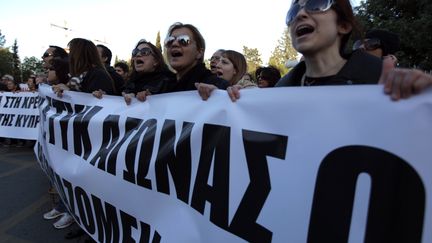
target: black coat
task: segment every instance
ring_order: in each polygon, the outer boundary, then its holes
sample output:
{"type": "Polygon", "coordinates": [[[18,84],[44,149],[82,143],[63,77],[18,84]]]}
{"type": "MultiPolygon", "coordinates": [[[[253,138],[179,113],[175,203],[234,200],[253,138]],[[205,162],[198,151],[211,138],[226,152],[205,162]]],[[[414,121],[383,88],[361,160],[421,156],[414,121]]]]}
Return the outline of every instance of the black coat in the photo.
{"type": "Polygon", "coordinates": [[[114,93],[114,86],[113,81],[107,71],[103,68],[91,68],[93,69],[89,70],[83,78],[81,84],[81,92],[90,93],[94,91],[100,90],[104,91],[109,95],[113,95],[114,93]]]}
{"type": "Polygon", "coordinates": [[[125,93],[132,93],[136,94],[142,91],[149,90],[151,94],[159,94],[168,92],[173,89],[176,84],[176,75],[167,69],[167,70],[141,74],[136,72],[132,74],[128,82],[127,82],[123,91],[125,93]]]}
{"type": "Polygon", "coordinates": [[[111,77],[114,83],[115,91],[114,95],[121,95],[121,91],[123,90],[125,83],[125,81],[122,77],[122,76],[117,73],[113,67],[108,65],[109,66],[105,66],[105,67],[107,71],[111,77]]]}
{"type": "Polygon", "coordinates": [[[212,84],[221,89],[225,89],[229,86],[229,82],[225,80],[214,75],[211,71],[206,68],[204,63],[199,63],[185,74],[181,79],[177,81],[177,83],[172,92],[181,91],[196,90],[195,83],[201,83],[212,84]]]}
{"type": "MultiPolygon", "coordinates": [[[[335,75],[325,79],[325,82],[319,82],[319,77],[317,82],[310,84],[311,86],[326,85],[340,85],[363,84],[377,84],[381,75],[382,67],[382,60],[361,50],[353,52],[348,58],[347,61],[340,71],[335,75]]],[[[304,61],[298,64],[288,73],[277,82],[276,87],[291,86],[301,86],[301,80],[306,70],[306,67],[304,61]]]]}

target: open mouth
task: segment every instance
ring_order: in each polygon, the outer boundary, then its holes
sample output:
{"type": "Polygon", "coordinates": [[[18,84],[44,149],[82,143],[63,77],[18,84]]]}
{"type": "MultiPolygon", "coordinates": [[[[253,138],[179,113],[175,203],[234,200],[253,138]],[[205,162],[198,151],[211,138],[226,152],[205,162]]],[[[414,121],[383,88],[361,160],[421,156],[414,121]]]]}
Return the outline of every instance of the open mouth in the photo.
{"type": "Polygon", "coordinates": [[[140,60],[141,59],[136,59],[135,62],[135,64],[140,65],[140,64],[144,64],[144,61],[140,60]]]}
{"type": "Polygon", "coordinates": [[[299,26],[296,30],[296,34],[299,38],[300,37],[313,32],[314,30],[315,29],[311,26],[307,25],[303,25],[299,26]]]}
{"type": "Polygon", "coordinates": [[[222,76],[223,74],[223,72],[217,71],[216,74],[218,76],[222,76]]]}
{"type": "Polygon", "coordinates": [[[172,57],[180,57],[184,55],[180,52],[178,51],[172,51],[171,54],[172,57]]]}

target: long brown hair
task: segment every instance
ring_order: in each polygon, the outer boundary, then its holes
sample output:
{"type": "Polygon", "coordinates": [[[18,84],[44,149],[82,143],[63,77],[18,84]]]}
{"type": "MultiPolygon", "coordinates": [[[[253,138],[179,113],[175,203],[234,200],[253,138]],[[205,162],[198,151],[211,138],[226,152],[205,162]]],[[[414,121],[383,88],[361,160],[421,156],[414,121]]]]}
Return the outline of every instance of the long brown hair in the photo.
{"type": "Polygon", "coordinates": [[[68,44],[69,49],[70,51],[69,55],[70,73],[73,76],[78,76],[87,71],[93,68],[97,67],[105,69],[104,65],[101,60],[96,45],[92,42],[86,39],[80,38],[73,38],[68,44]]]}
{"type": "Polygon", "coordinates": [[[236,51],[232,50],[227,50],[223,52],[222,52],[221,56],[226,58],[230,60],[233,64],[233,65],[236,70],[236,74],[234,75],[232,80],[228,80],[230,83],[232,85],[236,83],[240,80],[241,80],[244,74],[246,73],[247,69],[247,64],[244,55],[236,51]]]}

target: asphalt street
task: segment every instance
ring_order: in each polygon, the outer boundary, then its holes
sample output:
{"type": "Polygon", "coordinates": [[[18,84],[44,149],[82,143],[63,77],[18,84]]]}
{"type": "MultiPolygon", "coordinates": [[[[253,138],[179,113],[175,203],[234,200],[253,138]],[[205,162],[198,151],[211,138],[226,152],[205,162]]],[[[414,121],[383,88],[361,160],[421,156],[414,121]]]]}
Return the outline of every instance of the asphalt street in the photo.
{"type": "Polygon", "coordinates": [[[84,242],[84,239],[79,238],[68,240],[63,237],[72,229],[78,226],[75,224],[65,229],[56,229],[52,226],[56,219],[50,220],[43,219],[43,214],[51,210],[53,203],[53,197],[48,192],[50,185],[47,177],[40,167],[37,161],[32,148],[27,147],[23,148],[12,147],[6,148],[0,146],[0,243],[41,243],[84,242]]]}

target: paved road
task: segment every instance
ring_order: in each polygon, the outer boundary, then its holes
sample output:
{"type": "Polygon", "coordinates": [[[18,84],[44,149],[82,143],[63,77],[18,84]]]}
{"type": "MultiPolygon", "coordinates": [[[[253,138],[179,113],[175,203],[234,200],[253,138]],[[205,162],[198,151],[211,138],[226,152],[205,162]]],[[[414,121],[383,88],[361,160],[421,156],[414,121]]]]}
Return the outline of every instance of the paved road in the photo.
{"type": "Polygon", "coordinates": [[[84,239],[79,239],[68,240],[64,239],[65,234],[70,231],[71,227],[78,227],[74,225],[68,228],[59,230],[52,227],[55,220],[43,220],[42,214],[52,209],[52,199],[47,192],[49,185],[49,180],[40,168],[33,152],[32,148],[6,148],[0,147],[0,243],[61,243],[84,242],[84,239]]]}

